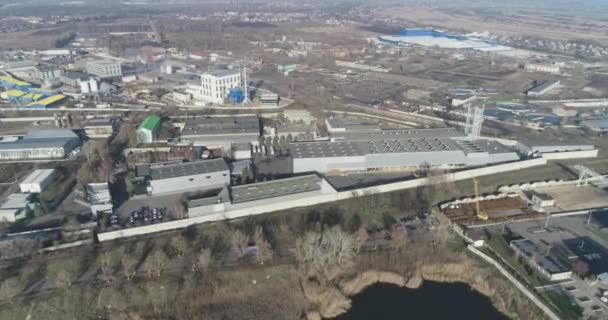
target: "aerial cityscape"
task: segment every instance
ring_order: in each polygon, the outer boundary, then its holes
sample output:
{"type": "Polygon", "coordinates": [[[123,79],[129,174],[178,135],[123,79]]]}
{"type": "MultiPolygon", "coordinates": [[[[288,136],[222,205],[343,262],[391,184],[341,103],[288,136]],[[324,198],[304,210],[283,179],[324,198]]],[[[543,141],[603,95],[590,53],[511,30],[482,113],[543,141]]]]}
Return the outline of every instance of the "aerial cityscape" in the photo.
{"type": "Polygon", "coordinates": [[[0,319],[106,319],[110,320],[253,319],[351,320],[362,319],[608,319],[608,19],[608,4],[603,1],[533,1],[261,0],[124,0],[91,1],[34,0],[21,2],[0,0],[0,319]]]}

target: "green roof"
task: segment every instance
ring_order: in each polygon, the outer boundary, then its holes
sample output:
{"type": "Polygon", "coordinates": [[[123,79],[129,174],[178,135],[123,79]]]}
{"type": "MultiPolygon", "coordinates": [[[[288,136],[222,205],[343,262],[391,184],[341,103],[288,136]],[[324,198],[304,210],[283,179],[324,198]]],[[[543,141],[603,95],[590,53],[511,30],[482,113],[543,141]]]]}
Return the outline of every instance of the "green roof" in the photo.
{"type": "Polygon", "coordinates": [[[160,125],[161,118],[157,115],[152,115],[143,120],[138,129],[147,129],[151,131],[157,130],[160,125]]]}

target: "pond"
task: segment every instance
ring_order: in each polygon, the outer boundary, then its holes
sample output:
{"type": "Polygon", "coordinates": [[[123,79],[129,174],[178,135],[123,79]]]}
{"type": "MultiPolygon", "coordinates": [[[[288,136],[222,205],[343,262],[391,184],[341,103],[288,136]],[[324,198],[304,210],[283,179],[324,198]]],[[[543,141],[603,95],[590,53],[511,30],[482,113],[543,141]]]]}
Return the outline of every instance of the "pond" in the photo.
{"type": "Polygon", "coordinates": [[[466,284],[462,283],[445,283],[425,281],[419,289],[410,289],[388,284],[377,284],[369,287],[359,294],[353,297],[351,310],[334,320],[391,320],[417,319],[430,320],[438,319],[461,320],[469,320],[473,319],[480,320],[508,319],[495,308],[489,298],[479,293],[466,284]]]}

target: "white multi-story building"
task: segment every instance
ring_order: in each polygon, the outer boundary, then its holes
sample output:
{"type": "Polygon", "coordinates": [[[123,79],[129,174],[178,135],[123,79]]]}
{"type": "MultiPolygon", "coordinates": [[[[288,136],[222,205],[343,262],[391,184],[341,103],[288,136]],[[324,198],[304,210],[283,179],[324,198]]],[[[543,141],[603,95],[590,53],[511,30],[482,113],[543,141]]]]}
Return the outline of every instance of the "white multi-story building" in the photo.
{"type": "Polygon", "coordinates": [[[101,61],[86,61],[86,72],[101,78],[122,77],[122,69],[121,64],[117,62],[101,61]]]}
{"type": "Polygon", "coordinates": [[[222,70],[220,71],[214,71],[205,73],[201,75],[201,83],[200,92],[194,95],[196,99],[211,103],[222,104],[227,97],[231,89],[241,87],[241,74],[239,70],[222,70]]]}

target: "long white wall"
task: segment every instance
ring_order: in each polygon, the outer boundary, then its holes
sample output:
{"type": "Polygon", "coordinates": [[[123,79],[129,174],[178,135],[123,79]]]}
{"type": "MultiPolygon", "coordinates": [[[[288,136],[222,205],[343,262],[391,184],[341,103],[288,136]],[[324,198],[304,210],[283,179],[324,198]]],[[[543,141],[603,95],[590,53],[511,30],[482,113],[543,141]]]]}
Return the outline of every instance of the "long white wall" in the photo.
{"type": "MultiPolygon", "coordinates": [[[[414,188],[428,184],[428,179],[422,178],[370,187],[341,192],[329,193],[323,193],[306,197],[298,196],[294,197],[290,196],[282,200],[263,201],[257,206],[232,206],[232,210],[221,213],[207,215],[140,227],[108,232],[98,234],[98,241],[103,242],[128,237],[183,228],[195,224],[207,222],[238,218],[272,212],[338,201],[360,196],[384,193],[414,188]]],[[[547,160],[542,158],[528,160],[474,169],[447,174],[446,179],[453,181],[470,179],[477,176],[491,175],[503,172],[514,171],[546,164],[547,160]]]]}
{"type": "Polygon", "coordinates": [[[544,159],[551,160],[574,159],[587,158],[594,158],[598,156],[598,149],[593,149],[591,150],[587,150],[573,151],[563,152],[543,153],[542,156],[544,159]]]}

